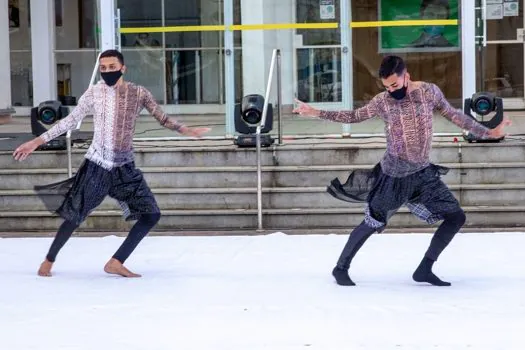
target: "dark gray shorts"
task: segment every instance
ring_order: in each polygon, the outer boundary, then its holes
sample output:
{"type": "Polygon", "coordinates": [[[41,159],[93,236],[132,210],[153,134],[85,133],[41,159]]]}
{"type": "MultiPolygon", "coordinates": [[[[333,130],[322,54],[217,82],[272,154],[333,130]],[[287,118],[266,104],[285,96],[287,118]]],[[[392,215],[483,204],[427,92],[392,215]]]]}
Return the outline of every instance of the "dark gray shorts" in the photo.
{"type": "Polygon", "coordinates": [[[100,205],[107,195],[118,201],[122,209],[125,220],[138,220],[142,214],[153,214],[160,213],[156,200],[145,180],[141,171],[135,167],[135,163],[129,163],[111,170],[107,170],[93,162],[86,159],[75,175],[71,178],[61,182],[43,186],[35,186],[35,190],[46,205],[49,210],[56,213],[66,220],[80,225],[96,207],[100,205]]]}
{"type": "Polygon", "coordinates": [[[415,216],[428,223],[432,224],[443,219],[442,215],[455,212],[461,210],[459,203],[441,179],[441,175],[446,174],[449,169],[432,164],[420,171],[404,177],[392,177],[382,173],[380,163],[372,170],[357,170],[351,173],[346,182],[342,185],[337,179],[333,179],[327,190],[331,195],[338,199],[350,202],[366,202],[365,220],[368,225],[380,231],[384,229],[392,215],[396,213],[401,206],[406,205],[415,216]]]}

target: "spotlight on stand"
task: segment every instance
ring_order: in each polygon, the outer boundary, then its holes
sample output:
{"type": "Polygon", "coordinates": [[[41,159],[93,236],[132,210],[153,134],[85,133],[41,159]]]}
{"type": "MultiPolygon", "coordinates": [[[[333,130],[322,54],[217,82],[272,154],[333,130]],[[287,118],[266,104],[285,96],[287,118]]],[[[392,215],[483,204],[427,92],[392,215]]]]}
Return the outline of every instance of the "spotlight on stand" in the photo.
{"type": "MultiPolygon", "coordinates": [[[[40,103],[39,106],[31,109],[31,126],[32,134],[37,137],[41,135],[47,131],[59,121],[67,116],[69,112],[67,107],[62,106],[61,102],[52,100],[40,103]]],[[[62,135],[57,138],[39,147],[42,150],[65,150],[67,147],[66,141],[64,135],[62,135]]]]}
{"type": "MultiPolygon", "coordinates": [[[[491,93],[487,92],[480,92],[473,94],[472,98],[465,99],[464,104],[464,113],[473,118],[488,128],[492,129],[498,126],[503,120],[503,100],[491,93]],[[487,121],[483,120],[485,116],[489,115],[492,111],[496,113],[487,121]],[[481,121],[472,115],[472,112],[482,117],[481,121]]],[[[470,143],[472,142],[485,143],[491,143],[500,142],[504,137],[497,139],[478,139],[473,135],[466,131],[464,134],[464,139],[470,143]]]]}
{"type": "MultiPolygon", "coordinates": [[[[252,94],[243,97],[241,104],[236,104],[234,113],[235,127],[236,131],[240,134],[236,138],[234,143],[240,147],[256,147],[256,131],[257,127],[262,121],[264,102],[264,97],[256,94],[252,94]]],[[[265,126],[261,131],[261,147],[267,147],[274,143],[274,141],[269,133],[272,129],[273,123],[273,107],[271,103],[269,103],[267,113],[265,126]]]]}

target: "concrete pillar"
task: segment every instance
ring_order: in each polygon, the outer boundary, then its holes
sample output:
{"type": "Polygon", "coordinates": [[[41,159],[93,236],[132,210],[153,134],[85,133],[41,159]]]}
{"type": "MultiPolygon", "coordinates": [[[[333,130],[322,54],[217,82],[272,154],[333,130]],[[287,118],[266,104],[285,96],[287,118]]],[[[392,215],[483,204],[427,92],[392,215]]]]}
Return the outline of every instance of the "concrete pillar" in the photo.
{"type": "Polygon", "coordinates": [[[10,54],[9,31],[9,26],[5,24],[8,22],[8,0],[0,0],[0,23],[4,24],[0,26],[0,81],[2,82],[0,85],[0,115],[5,114],[2,110],[7,110],[11,105],[11,81],[10,54]]]}
{"type": "Polygon", "coordinates": [[[33,102],[34,106],[38,106],[42,102],[48,100],[57,100],[57,79],[55,57],[54,51],[55,47],[55,17],[54,0],[39,0],[30,2],[31,20],[32,67],[33,87],[33,102]]]}
{"type": "Polygon", "coordinates": [[[101,52],[110,49],[116,49],[116,29],[115,14],[116,16],[115,7],[115,0],[99,0],[98,6],[100,13],[100,36],[101,52]]]}

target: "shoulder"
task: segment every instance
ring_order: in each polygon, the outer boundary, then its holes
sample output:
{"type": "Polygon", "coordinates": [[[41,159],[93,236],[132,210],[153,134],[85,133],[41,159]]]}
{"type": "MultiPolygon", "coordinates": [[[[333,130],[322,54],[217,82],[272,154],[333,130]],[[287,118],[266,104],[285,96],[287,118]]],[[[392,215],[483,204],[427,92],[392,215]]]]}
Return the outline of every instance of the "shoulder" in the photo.
{"type": "Polygon", "coordinates": [[[374,96],[370,101],[372,103],[376,104],[382,102],[388,97],[388,93],[386,91],[382,91],[374,96]]]}
{"type": "Polygon", "coordinates": [[[424,96],[429,100],[439,100],[443,98],[444,98],[443,94],[441,90],[436,84],[428,82],[421,82],[421,86],[420,89],[422,89],[423,95],[424,96]]]}
{"type": "Polygon", "coordinates": [[[421,89],[425,92],[434,93],[441,93],[441,89],[435,84],[430,82],[420,82],[421,84],[421,89]]]}
{"type": "Polygon", "coordinates": [[[132,82],[128,82],[129,86],[129,88],[135,90],[142,96],[147,96],[152,95],[150,91],[145,87],[143,86],[132,82]]]}

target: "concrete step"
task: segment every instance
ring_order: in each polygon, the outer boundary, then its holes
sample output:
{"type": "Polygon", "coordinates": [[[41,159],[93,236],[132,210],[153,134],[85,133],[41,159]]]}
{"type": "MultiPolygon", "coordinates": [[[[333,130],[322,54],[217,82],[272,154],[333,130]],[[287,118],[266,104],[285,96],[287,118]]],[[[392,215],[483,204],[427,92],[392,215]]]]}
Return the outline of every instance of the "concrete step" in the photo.
{"type": "MultiPolygon", "coordinates": [[[[207,210],[230,209],[257,209],[256,187],[243,188],[154,188],[153,191],[161,210],[207,210]]],[[[363,206],[358,203],[349,203],[338,200],[326,193],[326,187],[286,187],[282,188],[263,188],[262,203],[264,209],[291,209],[300,208],[304,209],[327,208],[359,208],[363,206]]],[[[451,185],[450,187],[453,193],[463,206],[525,206],[525,184],[497,184],[495,185],[451,185]]],[[[5,211],[33,211],[46,210],[42,201],[38,198],[33,190],[0,190],[0,207],[5,211]]],[[[112,198],[106,198],[103,203],[99,206],[98,210],[119,210],[118,204],[112,198]]],[[[55,195],[49,193],[50,198],[55,195]]]]}
{"type": "MultiPolygon", "coordinates": [[[[287,166],[318,165],[363,165],[380,160],[385,151],[385,143],[376,141],[368,142],[364,140],[353,140],[346,143],[342,142],[310,144],[288,144],[267,148],[263,148],[261,160],[263,165],[283,165],[287,166]]],[[[243,149],[232,145],[228,146],[222,144],[197,146],[186,143],[181,146],[175,143],[171,146],[166,142],[156,142],[146,143],[142,142],[137,145],[136,154],[136,162],[139,167],[212,166],[244,166],[256,164],[256,154],[253,148],[243,149]]],[[[501,162],[525,162],[525,148],[523,142],[507,142],[499,144],[477,144],[442,142],[434,142],[431,158],[435,163],[452,163],[459,162],[461,153],[461,161],[471,163],[496,161],[501,162]]],[[[12,157],[12,152],[0,152],[0,163],[3,169],[40,168],[67,168],[67,157],[65,151],[52,152],[48,151],[42,151],[36,152],[24,162],[16,162],[12,157]]],[[[74,149],[72,159],[73,166],[80,165],[87,149],[74,149]]]]}
{"type": "MultiPolygon", "coordinates": [[[[265,229],[272,230],[301,229],[307,230],[318,229],[324,229],[351,228],[359,224],[363,218],[363,208],[337,208],[317,209],[280,209],[264,210],[263,215],[263,225],[265,229]]],[[[165,210],[156,230],[182,231],[201,230],[255,230],[257,226],[257,210],[242,210],[165,210]]],[[[475,206],[473,207],[464,207],[467,217],[466,227],[499,227],[504,228],[525,227],[525,206],[508,207],[504,206],[475,206]]],[[[38,231],[42,233],[55,231],[63,220],[44,211],[22,211],[18,212],[0,212],[0,226],[2,232],[38,231]]],[[[84,224],[80,227],[78,231],[128,231],[134,222],[123,222],[120,211],[94,211],[84,224]]],[[[418,220],[403,207],[389,222],[389,228],[405,228],[409,230],[416,228],[429,228],[426,224],[418,220]]]]}
{"type": "MultiPolygon", "coordinates": [[[[220,167],[147,167],[141,168],[151,188],[219,188],[256,187],[256,166],[232,167],[222,166],[220,167]]],[[[339,177],[343,182],[351,171],[357,169],[372,169],[373,164],[365,165],[335,165],[313,166],[263,166],[262,182],[264,187],[311,187],[326,186],[333,178],[339,177]]],[[[442,179],[448,184],[490,184],[525,183],[525,162],[493,162],[489,163],[442,163],[440,164],[452,170],[442,179]]],[[[65,169],[44,169],[0,169],[0,190],[15,189],[32,189],[34,185],[47,184],[64,180],[67,176],[65,169]]]]}

